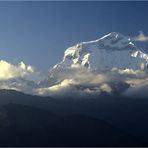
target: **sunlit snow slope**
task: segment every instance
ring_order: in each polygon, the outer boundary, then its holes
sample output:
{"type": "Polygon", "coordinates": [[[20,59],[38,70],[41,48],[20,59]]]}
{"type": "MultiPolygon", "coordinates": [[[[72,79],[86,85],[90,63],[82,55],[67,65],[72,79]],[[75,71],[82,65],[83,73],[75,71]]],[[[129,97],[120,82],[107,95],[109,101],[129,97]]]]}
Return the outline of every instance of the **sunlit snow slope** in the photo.
{"type": "Polygon", "coordinates": [[[55,65],[53,69],[60,67],[75,67],[80,66],[80,65],[85,67],[94,69],[101,70],[111,69],[115,67],[117,68],[126,69],[126,68],[135,70],[140,68],[143,63],[146,67],[147,66],[148,60],[148,55],[141,51],[132,43],[130,39],[118,33],[114,32],[94,41],[84,42],[79,43],[67,49],[66,50],[64,54],[63,60],[59,64],[55,65]]]}

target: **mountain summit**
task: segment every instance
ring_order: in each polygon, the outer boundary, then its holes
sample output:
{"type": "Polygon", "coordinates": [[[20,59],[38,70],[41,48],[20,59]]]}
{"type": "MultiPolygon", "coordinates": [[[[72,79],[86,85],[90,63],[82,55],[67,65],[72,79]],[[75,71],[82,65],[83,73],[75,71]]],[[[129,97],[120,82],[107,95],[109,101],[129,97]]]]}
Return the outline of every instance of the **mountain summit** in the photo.
{"type": "Polygon", "coordinates": [[[136,70],[140,68],[142,64],[143,65],[147,66],[148,60],[148,55],[142,51],[137,48],[131,41],[130,38],[126,37],[119,33],[113,32],[106,35],[101,38],[94,41],[84,42],[79,43],[71,47],[70,47],[65,51],[63,59],[59,64],[55,65],[53,69],[60,67],[72,67],[83,66],[89,68],[100,70],[109,70],[116,67],[116,68],[125,69],[132,69],[136,70]]]}
{"type": "Polygon", "coordinates": [[[67,75],[67,70],[72,69],[78,68],[80,67],[95,71],[106,71],[111,70],[114,68],[125,70],[126,69],[138,70],[139,69],[145,69],[146,66],[147,68],[148,60],[148,54],[145,53],[139,49],[132,43],[131,39],[121,34],[116,32],[112,32],[96,40],[92,41],[85,42],[81,42],[73,46],[68,48],[65,50],[63,58],[61,62],[57,64],[50,70],[49,77],[45,80],[40,82],[41,85],[48,86],[57,83],[57,77],[60,82],[62,80],[61,75],[67,75]]]}

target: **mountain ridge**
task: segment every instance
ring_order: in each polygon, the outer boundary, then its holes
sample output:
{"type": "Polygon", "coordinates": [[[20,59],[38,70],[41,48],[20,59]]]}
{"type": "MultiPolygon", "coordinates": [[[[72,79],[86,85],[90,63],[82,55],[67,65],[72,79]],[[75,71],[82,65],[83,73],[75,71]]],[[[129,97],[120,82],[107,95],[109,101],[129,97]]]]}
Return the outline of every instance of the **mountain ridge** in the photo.
{"type": "Polygon", "coordinates": [[[121,34],[114,32],[108,34],[101,38],[94,41],[84,42],[79,43],[71,47],[70,47],[65,50],[63,59],[61,63],[62,64],[66,66],[77,66],[77,64],[89,68],[96,68],[101,70],[104,69],[110,69],[114,67],[120,68],[122,69],[127,68],[138,69],[141,63],[147,64],[148,60],[148,55],[144,53],[140,50],[132,43],[130,38],[126,37],[121,34]],[[103,61],[107,61],[108,58],[112,60],[109,61],[112,61],[112,65],[110,65],[110,62],[104,63],[107,65],[103,65],[103,61]],[[101,67],[97,67],[96,64],[102,64],[103,66],[101,67]],[[120,62],[119,60],[114,62],[115,58],[118,58],[119,56],[120,62]],[[94,61],[96,62],[92,61],[97,59],[101,59],[98,61],[94,61]],[[125,64],[126,60],[131,61],[125,64]],[[122,62],[124,64],[121,64],[121,59],[123,59],[122,62]],[[96,53],[97,57],[94,57],[96,53]],[[124,57],[125,59],[121,58],[124,57]],[[129,63],[132,62],[132,64],[129,63]]]}

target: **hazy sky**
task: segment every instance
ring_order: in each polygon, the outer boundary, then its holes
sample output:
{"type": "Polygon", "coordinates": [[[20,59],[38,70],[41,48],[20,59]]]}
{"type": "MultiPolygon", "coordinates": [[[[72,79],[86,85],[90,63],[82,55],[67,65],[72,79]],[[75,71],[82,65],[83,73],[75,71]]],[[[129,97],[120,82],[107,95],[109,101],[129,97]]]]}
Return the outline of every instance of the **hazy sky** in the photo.
{"type": "MultiPolygon", "coordinates": [[[[78,42],[83,41],[87,41],[96,39],[106,34],[114,31],[119,32],[125,35],[135,36],[138,35],[138,31],[143,31],[145,35],[148,35],[148,2],[81,2],[52,2],[48,1],[40,2],[0,2],[0,59],[5,60],[14,64],[23,61],[27,64],[34,65],[36,68],[45,72],[52,66],[58,62],[62,59],[63,53],[67,47],[71,46],[78,42]]],[[[148,42],[141,42],[139,43],[146,50],[148,46],[148,42]]]]}

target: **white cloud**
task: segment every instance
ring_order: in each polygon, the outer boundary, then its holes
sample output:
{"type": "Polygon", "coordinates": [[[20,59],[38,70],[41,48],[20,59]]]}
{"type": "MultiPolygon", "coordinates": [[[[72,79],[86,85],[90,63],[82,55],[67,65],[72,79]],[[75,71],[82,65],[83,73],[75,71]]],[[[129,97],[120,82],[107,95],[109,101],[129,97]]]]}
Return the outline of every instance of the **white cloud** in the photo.
{"type": "MultiPolygon", "coordinates": [[[[87,86],[81,85],[76,82],[75,81],[75,80],[70,79],[66,79],[64,80],[60,83],[52,86],[51,87],[43,88],[36,89],[36,93],[39,95],[47,96],[60,97],[64,97],[77,98],[81,98],[79,97],[84,98],[92,96],[90,97],[92,97],[100,94],[101,90],[100,92],[99,86],[87,86]]],[[[108,91],[108,89],[109,88],[102,87],[103,91],[108,91]],[[107,90],[105,90],[106,88],[107,90]]]]}
{"type": "Polygon", "coordinates": [[[129,69],[122,69],[114,68],[113,67],[112,72],[114,72],[123,76],[127,76],[127,77],[131,76],[134,77],[135,76],[140,77],[144,77],[145,75],[145,69],[143,68],[137,70],[129,69]]]}
{"type": "Polygon", "coordinates": [[[102,92],[104,92],[111,93],[112,91],[111,87],[105,82],[110,82],[110,77],[108,76],[108,72],[107,74],[103,73],[103,74],[90,71],[90,70],[83,67],[82,68],[78,67],[79,68],[71,68],[71,72],[67,73],[66,72],[64,77],[62,71],[62,75],[61,77],[59,73],[58,75],[60,80],[62,76],[63,80],[62,80],[56,84],[48,87],[43,87],[36,90],[36,92],[38,95],[53,96],[67,96],[80,97],[85,96],[85,97],[98,95],[102,92]]]}
{"type": "Polygon", "coordinates": [[[105,83],[100,86],[100,90],[105,92],[110,93],[112,92],[112,88],[106,83],[105,83]]]}
{"type": "Polygon", "coordinates": [[[134,42],[135,41],[143,42],[148,41],[148,36],[147,36],[141,31],[139,31],[139,35],[134,37],[133,38],[134,42]]]}
{"type": "Polygon", "coordinates": [[[29,65],[29,66],[26,65],[22,62],[21,61],[18,65],[14,65],[3,60],[0,60],[0,80],[6,80],[18,77],[24,77],[26,75],[32,74],[34,71],[33,67],[29,65]]]}
{"type": "Polygon", "coordinates": [[[63,94],[67,92],[71,91],[72,87],[72,85],[75,85],[76,84],[74,80],[70,79],[66,79],[61,82],[52,86],[45,88],[40,88],[36,90],[37,94],[42,95],[58,95],[59,97],[59,94],[63,94]]]}
{"type": "Polygon", "coordinates": [[[94,71],[81,67],[76,67],[78,68],[71,68],[71,73],[70,71],[65,73],[65,76],[63,71],[60,77],[60,73],[58,73],[58,77],[55,77],[58,79],[59,76],[60,81],[59,81],[51,86],[47,87],[42,87],[35,90],[38,95],[58,97],[69,97],[82,98],[91,97],[89,98],[95,97],[99,98],[100,95],[105,92],[105,93],[110,95],[114,95],[118,94],[120,96],[129,96],[129,97],[133,96],[134,92],[135,91],[142,90],[141,88],[147,86],[148,89],[148,85],[147,71],[143,69],[139,70],[127,69],[123,70],[115,68],[110,71],[103,72],[101,73],[94,71]]]}

